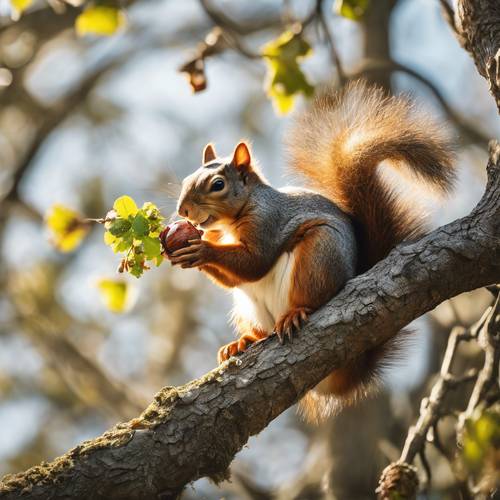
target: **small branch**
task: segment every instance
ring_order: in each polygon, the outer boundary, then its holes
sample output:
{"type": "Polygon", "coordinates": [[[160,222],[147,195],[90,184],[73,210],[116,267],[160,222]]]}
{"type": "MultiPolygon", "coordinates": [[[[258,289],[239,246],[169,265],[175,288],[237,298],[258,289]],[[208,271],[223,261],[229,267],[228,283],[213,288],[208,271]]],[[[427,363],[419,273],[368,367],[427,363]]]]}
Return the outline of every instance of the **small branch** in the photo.
{"type": "Polygon", "coordinates": [[[487,317],[479,332],[479,343],[485,354],[484,364],[478,376],[466,409],[466,410],[459,415],[457,427],[457,434],[460,439],[467,419],[472,417],[477,407],[484,401],[489,390],[497,383],[500,358],[500,293],[496,299],[495,303],[487,312],[487,317]]]}
{"type": "Polygon", "coordinates": [[[439,377],[432,389],[429,397],[422,400],[420,414],[416,424],[410,428],[399,462],[390,465],[405,464],[411,464],[417,455],[420,459],[427,477],[426,490],[431,479],[431,469],[426,459],[426,445],[429,441],[449,461],[450,457],[441,443],[438,432],[438,424],[441,418],[450,412],[446,408],[448,393],[453,389],[462,388],[464,384],[477,380],[475,385],[466,410],[458,415],[457,436],[461,434],[463,427],[467,418],[471,417],[479,402],[484,400],[489,388],[495,381],[498,375],[498,365],[500,358],[500,294],[498,294],[494,305],[486,310],[480,320],[467,330],[457,326],[451,331],[441,367],[439,377]],[[468,341],[478,339],[485,352],[485,361],[481,371],[472,370],[462,376],[458,377],[452,375],[452,366],[459,342],[468,341]]]}
{"type": "Polygon", "coordinates": [[[258,22],[250,22],[242,23],[235,21],[220,10],[213,7],[212,3],[208,0],[200,0],[200,4],[208,17],[212,20],[214,24],[226,30],[228,30],[240,35],[247,35],[281,25],[281,16],[275,16],[271,15],[261,16],[258,22]]]}
{"type": "Polygon", "coordinates": [[[340,84],[340,86],[344,84],[346,80],[346,76],[332,36],[331,34],[323,12],[323,4],[322,0],[317,0],[316,7],[317,16],[322,27],[329,46],[332,62],[335,67],[336,68],[340,84]]]}
{"type": "MultiPolygon", "coordinates": [[[[431,428],[436,428],[438,421],[444,412],[445,399],[449,391],[457,387],[458,383],[453,378],[451,374],[451,368],[455,353],[459,343],[467,337],[467,332],[461,328],[457,327],[451,331],[440,372],[439,378],[431,390],[429,397],[422,400],[419,419],[415,425],[410,429],[400,458],[400,462],[412,463],[416,455],[424,452],[428,434],[431,428]]],[[[467,378],[465,382],[470,381],[467,378]]]]}
{"type": "Polygon", "coordinates": [[[401,72],[406,74],[417,80],[423,84],[429,89],[451,121],[454,122],[458,129],[468,137],[473,142],[486,147],[490,137],[480,131],[475,127],[466,122],[448,103],[439,89],[428,79],[415,70],[403,64],[393,61],[366,61],[356,73],[349,75],[349,79],[353,79],[358,78],[368,73],[387,72],[401,72]]]}
{"type": "Polygon", "coordinates": [[[451,5],[448,0],[440,0],[440,3],[443,16],[455,34],[457,34],[457,28],[455,22],[455,13],[452,6],[451,5]]]}

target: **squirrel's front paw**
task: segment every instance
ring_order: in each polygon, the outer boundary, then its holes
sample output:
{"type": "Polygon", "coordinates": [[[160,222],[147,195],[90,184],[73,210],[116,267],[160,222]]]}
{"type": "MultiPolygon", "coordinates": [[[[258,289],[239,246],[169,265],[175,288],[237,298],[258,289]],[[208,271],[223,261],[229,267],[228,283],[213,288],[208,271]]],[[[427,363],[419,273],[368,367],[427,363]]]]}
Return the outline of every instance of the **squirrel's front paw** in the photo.
{"type": "Polygon", "coordinates": [[[209,261],[209,255],[211,247],[210,243],[206,241],[198,239],[189,240],[189,246],[179,249],[172,253],[169,259],[173,265],[180,264],[182,268],[187,268],[198,267],[208,263],[209,261]]]}
{"type": "Polygon", "coordinates": [[[293,333],[299,330],[303,324],[307,321],[309,315],[312,311],[312,309],[305,307],[299,307],[293,309],[281,317],[276,324],[274,330],[280,341],[283,344],[286,335],[291,342],[293,333]]]}
{"type": "Polygon", "coordinates": [[[255,342],[259,339],[253,335],[244,335],[239,339],[229,343],[221,347],[218,352],[218,363],[220,364],[228,359],[232,356],[245,351],[251,344],[255,342]]]}

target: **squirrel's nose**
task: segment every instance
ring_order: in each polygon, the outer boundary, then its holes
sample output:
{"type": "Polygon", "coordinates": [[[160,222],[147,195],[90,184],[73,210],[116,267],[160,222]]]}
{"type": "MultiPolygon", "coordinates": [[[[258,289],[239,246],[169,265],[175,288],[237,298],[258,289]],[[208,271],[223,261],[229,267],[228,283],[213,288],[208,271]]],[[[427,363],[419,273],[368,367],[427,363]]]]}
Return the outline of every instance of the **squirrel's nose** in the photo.
{"type": "Polygon", "coordinates": [[[181,206],[180,206],[178,210],[178,214],[180,217],[184,217],[188,218],[189,216],[189,212],[188,208],[181,206]]]}

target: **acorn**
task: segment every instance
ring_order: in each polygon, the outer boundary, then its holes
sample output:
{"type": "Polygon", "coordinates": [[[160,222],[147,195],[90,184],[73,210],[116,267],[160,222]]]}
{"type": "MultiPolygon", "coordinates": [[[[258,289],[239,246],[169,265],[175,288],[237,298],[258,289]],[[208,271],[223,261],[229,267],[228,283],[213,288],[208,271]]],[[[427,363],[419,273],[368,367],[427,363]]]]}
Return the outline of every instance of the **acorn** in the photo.
{"type": "Polygon", "coordinates": [[[160,234],[159,237],[163,247],[164,251],[167,255],[170,255],[177,250],[189,246],[189,240],[200,239],[203,232],[199,230],[189,222],[185,220],[180,220],[168,225],[160,234]]]}

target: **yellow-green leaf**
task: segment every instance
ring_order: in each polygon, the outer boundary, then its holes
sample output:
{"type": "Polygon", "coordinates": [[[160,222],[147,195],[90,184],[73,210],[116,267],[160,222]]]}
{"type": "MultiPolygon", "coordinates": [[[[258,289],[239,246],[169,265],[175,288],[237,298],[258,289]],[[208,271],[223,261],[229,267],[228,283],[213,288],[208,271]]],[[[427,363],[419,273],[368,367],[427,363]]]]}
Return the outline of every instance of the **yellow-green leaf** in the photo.
{"type": "Polygon", "coordinates": [[[494,409],[490,409],[474,415],[472,418],[467,419],[465,423],[465,430],[463,442],[463,459],[468,471],[477,474],[483,475],[487,473],[489,461],[494,460],[495,455],[500,446],[500,413],[494,409]]]}
{"type": "Polygon", "coordinates": [[[284,32],[277,38],[267,43],[262,47],[261,52],[264,57],[276,57],[282,59],[288,59],[295,61],[297,57],[305,57],[311,53],[311,48],[307,41],[300,35],[289,30],[284,32]]]}
{"type": "Polygon", "coordinates": [[[107,308],[113,312],[118,313],[124,312],[127,308],[129,304],[129,288],[127,283],[121,280],[107,279],[101,279],[97,284],[103,301],[107,308]]]}
{"type": "Polygon", "coordinates": [[[495,436],[497,440],[500,439],[500,419],[498,415],[496,415],[496,419],[494,414],[486,412],[485,411],[477,421],[475,427],[475,432],[477,440],[480,445],[490,445],[495,436]]]}
{"type": "Polygon", "coordinates": [[[34,0],[11,0],[11,4],[13,8],[17,13],[21,13],[25,11],[26,9],[32,5],[33,1],[34,0]]]}
{"type": "Polygon", "coordinates": [[[295,97],[300,93],[309,96],[313,94],[314,89],[307,80],[299,65],[299,61],[308,56],[311,52],[311,47],[301,35],[287,30],[276,39],[268,43],[262,47],[262,54],[267,64],[268,70],[265,85],[268,95],[272,100],[274,106],[279,114],[284,114],[289,112],[293,107],[295,101],[295,97]]]}
{"type": "Polygon", "coordinates": [[[134,215],[138,212],[138,208],[135,202],[131,197],[125,195],[115,200],[113,207],[116,212],[118,216],[124,219],[128,218],[130,215],[134,215]]]}
{"type": "Polygon", "coordinates": [[[57,249],[63,252],[69,252],[75,249],[82,241],[88,232],[89,227],[77,212],[61,204],[57,204],[52,206],[46,215],[46,225],[49,230],[51,241],[57,249]]]}
{"type": "Polygon", "coordinates": [[[108,36],[112,35],[125,24],[125,14],[119,9],[114,7],[101,5],[97,5],[88,8],[77,17],[75,25],[78,35],[94,34],[95,35],[108,36]]]}
{"type": "Polygon", "coordinates": [[[358,21],[362,18],[366,11],[369,5],[369,0],[336,0],[334,6],[334,11],[338,14],[351,20],[358,21]]]}
{"type": "Polygon", "coordinates": [[[116,237],[108,231],[107,230],[104,234],[104,241],[106,245],[111,246],[115,243],[117,242],[117,237],[116,237]]]}

